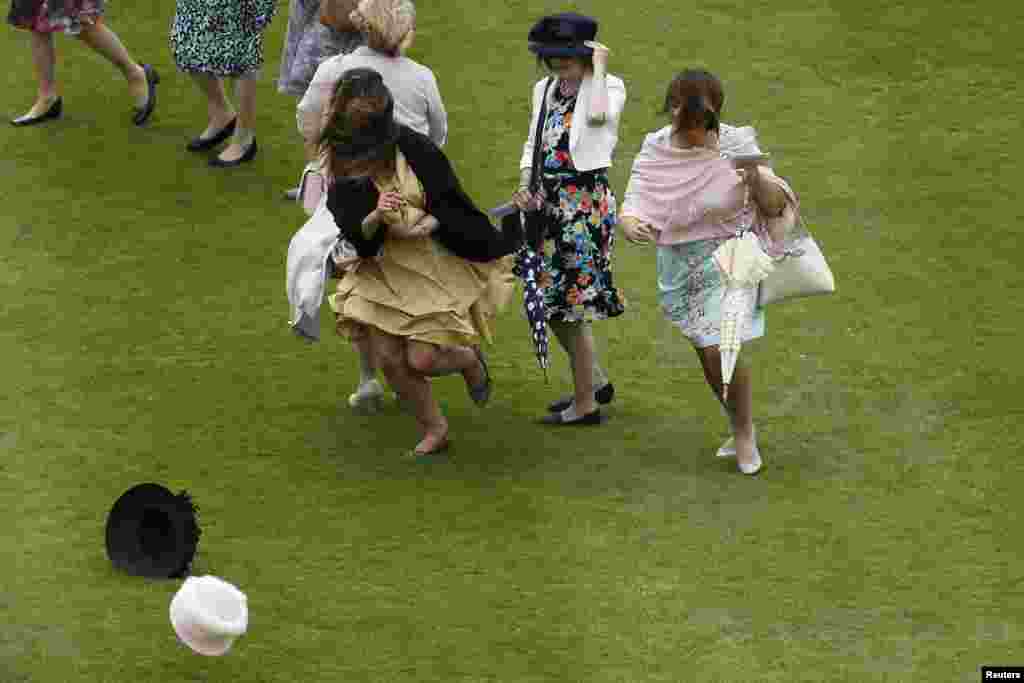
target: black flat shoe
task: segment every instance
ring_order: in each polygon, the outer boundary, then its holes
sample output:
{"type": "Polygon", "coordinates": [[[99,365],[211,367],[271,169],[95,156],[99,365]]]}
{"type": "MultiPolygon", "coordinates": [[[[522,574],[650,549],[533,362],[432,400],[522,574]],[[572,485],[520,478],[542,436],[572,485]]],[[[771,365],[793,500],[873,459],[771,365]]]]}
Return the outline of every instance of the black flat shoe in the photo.
{"type": "Polygon", "coordinates": [[[33,117],[23,116],[10,120],[11,125],[18,127],[35,125],[47,121],[47,120],[60,118],[62,114],[62,98],[58,97],[51,105],[47,111],[42,114],[33,117]]]}
{"type": "Polygon", "coordinates": [[[556,426],[592,426],[602,424],[606,418],[601,414],[600,407],[585,415],[576,417],[575,419],[567,420],[563,417],[562,413],[552,413],[540,419],[541,424],[556,426]]]}
{"type": "Polygon", "coordinates": [[[146,77],[148,94],[146,102],[143,107],[134,109],[133,121],[135,125],[140,126],[146,123],[154,111],[156,104],[156,86],[160,81],[159,75],[154,68],[147,64],[142,64],[146,77]]]}
{"type": "Polygon", "coordinates": [[[483,382],[478,387],[467,387],[470,397],[476,404],[481,406],[486,405],[490,398],[492,391],[492,381],[486,359],[482,351],[477,347],[472,347],[476,355],[484,376],[483,382]]]}
{"type": "Polygon", "coordinates": [[[237,122],[237,117],[230,122],[213,136],[209,138],[197,137],[190,141],[187,145],[188,151],[204,151],[212,148],[222,143],[234,134],[237,122]]]}
{"type": "Polygon", "coordinates": [[[255,158],[257,150],[257,144],[255,137],[242,156],[235,160],[229,161],[225,161],[217,157],[210,159],[209,164],[212,167],[226,168],[229,167],[235,167],[251,161],[255,158]]]}
{"type": "MultiPolygon", "coordinates": [[[[613,400],[615,392],[613,384],[609,382],[603,387],[595,392],[595,400],[602,405],[607,405],[613,400]]],[[[574,398],[570,396],[548,404],[548,411],[554,413],[560,413],[571,406],[574,398]]]]}

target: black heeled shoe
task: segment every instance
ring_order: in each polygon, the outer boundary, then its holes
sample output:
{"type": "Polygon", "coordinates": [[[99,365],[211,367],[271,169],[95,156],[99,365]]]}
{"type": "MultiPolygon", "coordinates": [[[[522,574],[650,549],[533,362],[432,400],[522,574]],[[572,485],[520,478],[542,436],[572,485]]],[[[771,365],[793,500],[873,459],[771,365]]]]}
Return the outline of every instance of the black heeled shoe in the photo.
{"type": "Polygon", "coordinates": [[[156,86],[160,81],[159,75],[153,67],[148,64],[142,64],[145,73],[147,84],[147,99],[145,105],[140,108],[135,108],[133,117],[133,121],[136,126],[141,126],[146,123],[154,111],[156,104],[156,86]]]}
{"type": "Polygon", "coordinates": [[[35,116],[23,116],[10,120],[11,125],[18,127],[35,125],[47,121],[47,120],[60,118],[62,114],[62,98],[58,96],[45,113],[35,116]]]}
{"type": "Polygon", "coordinates": [[[552,413],[542,417],[539,421],[541,424],[553,426],[594,426],[603,424],[607,418],[601,413],[600,408],[596,408],[593,412],[578,416],[567,420],[562,413],[552,413]]]}
{"type": "Polygon", "coordinates": [[[233,119],[225,126],[213,136],[209,138],[197,137],[190,141],[187,145],[187,150],[192,151],[204,151],[212,148],[220,144],[229,138],[235,131],[237,123],[237,118],[233,119]]]}
{"type": "Polygon", "coordinates": [[[257,147],[256,139],[254,138],[241,157],[235,160],[225,161],[217,157],[210,159],[209,164],[212,167],[226,168],[227,167],[234,167],[251,161],[256,157],[257,147]]]}
{"type": "MultiPolygon", "coordinates": [[[[603,405],[607,405],[613,400],[615,392],[614,386],[609,382],[603,387],[595,392],[595,399],[598,404],[603,405]]],[[[554,413],[560,413],[569,407],[573,402],[573,397],[569,396],[558,400],[549,404],[548,411],[554,413]]]]}

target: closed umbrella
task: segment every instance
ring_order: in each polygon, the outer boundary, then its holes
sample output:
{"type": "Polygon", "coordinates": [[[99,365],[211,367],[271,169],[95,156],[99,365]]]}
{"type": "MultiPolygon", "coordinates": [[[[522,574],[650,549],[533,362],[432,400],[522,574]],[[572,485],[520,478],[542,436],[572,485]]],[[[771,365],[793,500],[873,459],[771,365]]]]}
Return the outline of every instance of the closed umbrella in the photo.
{"type": "Polygon", "coordinates": [[[774,260],[763,250],[757,237],[748,230],[742,236],[727,240],[714,252],[713,257],[726,282],[721,309],[721,331],[719,348],[720,352],[723,383],[723,400],[727,400],[728,391],[741,347],[745,321],[757,303],[758,283],[774,270],[774,260]]]}
{"type": "Polygon", "coordinates": [[[514,274],[522,280],[524,285],[524,308],[530,328],[538,364],[545,374],[545,381],[548,382],[549,350],[546,315],[543,294],[537,281],[542,269],[542,256],[533,248],[525,244],[517,253],[514,274]]]}

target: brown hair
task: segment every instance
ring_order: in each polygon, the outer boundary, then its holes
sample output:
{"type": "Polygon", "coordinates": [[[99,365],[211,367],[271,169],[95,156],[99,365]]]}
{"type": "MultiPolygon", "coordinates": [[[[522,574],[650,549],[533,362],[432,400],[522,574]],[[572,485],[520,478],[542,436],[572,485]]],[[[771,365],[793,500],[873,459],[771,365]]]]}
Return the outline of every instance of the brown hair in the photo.
{"type": "Polygon", "coordinates": [[[715,75],[706,70],[698,68],[689,68],[677,74],[670,83],[667,89],[662,113],[671,113],[673,108],[678,106],[681,110],[673,118],[673,128],[678,131],[704,127],[710,130],[717,130],[719,121],[725,98],[721,82],[715,75]]]}
{"type": "Polygon", "coordinates": [[[336,85],[319,143],[319,148],[326,158],[329,177],[385,175],[394,171],[396,151],[395,141],[386,139],[377,143],[374,138],[386,132],[389,125],[393,125],[393,100],[379,73],[368,68],[357,68],[346,71],[336,85]]]}

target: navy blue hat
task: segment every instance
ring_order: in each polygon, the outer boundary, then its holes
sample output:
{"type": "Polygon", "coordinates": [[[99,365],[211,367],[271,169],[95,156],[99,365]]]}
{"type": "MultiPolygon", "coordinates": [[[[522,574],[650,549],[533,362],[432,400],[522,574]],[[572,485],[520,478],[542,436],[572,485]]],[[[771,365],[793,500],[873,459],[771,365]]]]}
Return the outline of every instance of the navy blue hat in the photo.
{"type": "Polygon", "coordinates": [[[597,21],[590,17],[570,12],[542,17],[530,30],[528,38],[530,50],[541,57],[568,57],[589,56],[593,54],[593,49],[584,45],[584,41],[594,41],[597,35],[598,25],[597,21]]]}

